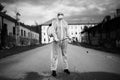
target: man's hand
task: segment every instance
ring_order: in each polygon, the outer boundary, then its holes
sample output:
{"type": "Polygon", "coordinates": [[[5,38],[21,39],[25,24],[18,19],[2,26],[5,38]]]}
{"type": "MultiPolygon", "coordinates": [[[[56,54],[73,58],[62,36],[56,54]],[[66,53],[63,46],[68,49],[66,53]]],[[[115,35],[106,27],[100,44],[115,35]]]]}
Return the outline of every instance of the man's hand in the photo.
{"type": "Polygon", "coordinates": [[[66,36],[67,41],[71,41],[71,38],[67,36],[67,38],[66,36]]]}
{"type": "Polygon", "coordinates": [[[58,42],[60,40],[57,38],[55,38],[55,42],[58,42]]]}

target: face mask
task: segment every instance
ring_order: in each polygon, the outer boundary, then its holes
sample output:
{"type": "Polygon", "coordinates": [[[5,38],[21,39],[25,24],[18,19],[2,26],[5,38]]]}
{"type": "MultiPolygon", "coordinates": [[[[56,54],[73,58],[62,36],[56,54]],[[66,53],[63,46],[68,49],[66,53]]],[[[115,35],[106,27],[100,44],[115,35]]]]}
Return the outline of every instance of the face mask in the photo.
{"type": "Polygon", "coordinates": [[[63,19],[63,16],[61,15],[57,17],[59,18],[57,19],[63,19]]]}

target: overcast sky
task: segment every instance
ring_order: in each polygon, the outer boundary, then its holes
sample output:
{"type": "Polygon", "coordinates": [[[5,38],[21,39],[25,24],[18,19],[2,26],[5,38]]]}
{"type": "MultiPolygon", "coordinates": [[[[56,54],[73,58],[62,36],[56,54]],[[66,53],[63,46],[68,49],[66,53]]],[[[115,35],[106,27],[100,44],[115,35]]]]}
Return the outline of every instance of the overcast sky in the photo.
{"type": "Polygon", "coordinates": [[[56,17],[56,14],[59,12],[63,12],[68,19],[71,19],[75,21],[75,22],[79,22],[83,20],[84,21],[96,21],[96,22],[101,20],[105,15],[112,14],[114,13],[116,8],[120,8],[119,6],[120,4],[120,0],[0,0],[1,3],[6,6],[5,9],[7,10],[7,14],[12,15],[10,16],[15,17],[15,10],[18,10],[20,12],[21,16],[20,18],[22,22],[24,22],[26,24],[31,24],[29,25],[35,24],[35,22],[39,23],[40,24],[46,21],[51,19],[52,18],[56,17]]]}

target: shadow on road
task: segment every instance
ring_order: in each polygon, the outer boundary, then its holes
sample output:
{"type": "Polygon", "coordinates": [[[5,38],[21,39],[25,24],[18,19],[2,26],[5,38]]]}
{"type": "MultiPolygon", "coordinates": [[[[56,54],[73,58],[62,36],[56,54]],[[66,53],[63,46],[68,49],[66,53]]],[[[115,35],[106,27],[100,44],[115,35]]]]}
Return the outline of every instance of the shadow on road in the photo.
{"type": "Polygon", "coordinates": [[[120,75],[112,73],[102,72],[91,72],[79,73],[73,72],[73,74],[72,72],[70,76],[63,75],[65,74],[63,73],[62,73],[57,77],[61,80],[61,79],[64,80],[120,80],[120,75]]]}
{"type": "Polygon", "coordinates": [[[28,72],[25,77],[24,80],[42,80],[43,77],[36,72],[28,72]]]}
{"type": "MultiPolygon", "coordinates": [[[[64,73],[58,73],[58,74],[57,78],[56,76],[57,80],[120,80],[120,75],[118,74],[111,73],[105,72],[89,72],[81,73],[73,72],[69,75],[68,75],[64,73]]],[[[27,73],[26,73],[25,77],[22,79],[12,79],[0,77],[0,80],[42,80],[47,77],[42,76],[36,72],[29,72],[27,73]]]]}

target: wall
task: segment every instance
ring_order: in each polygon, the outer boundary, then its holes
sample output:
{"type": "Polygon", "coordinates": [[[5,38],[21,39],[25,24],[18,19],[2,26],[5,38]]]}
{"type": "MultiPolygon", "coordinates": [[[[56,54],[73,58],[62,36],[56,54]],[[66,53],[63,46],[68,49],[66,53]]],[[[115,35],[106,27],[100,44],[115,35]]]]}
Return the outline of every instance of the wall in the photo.
{"type": "Polygon", "coordinates": [[[9,36],[9,34],[13,34],[13,27],[15,27],[15,23],[11,21],[4,18],[3,21],[4,24],[7,24],[8,34],[9,36]]]}
{"type": "MultiPolygon", "coordinates": [[[[9,44],[12,48],[13,45],[20,44],[21,46],[21,40],[23,44],[24,42],[25,44],[23,45],[29,45],[26,43],[30,42],[31,38],[34,45],[35,44],[39,44],[39,34],[33,31],[30,31],[29,29],[22,25],[16,25],[14,21],[11,21],[12,19],[12,17],[10,21],[9,19],[10,17],[5,17],[7,18],[3,18],[3,23],[7,25],[7,30],[8,34],[7,32],[8,36],[6,38],[6,46],[9,46],[9,44]],[[16,26],[17,28],[17,32],[19,32],[19,35],[17,37],[15,36],[16,32],[16,26]],[[21,30],[23,30],[23,37],[21,34],[21,30]],[[25,30],[25,34],[24,36],[24,32],[25,30]],[[9,41],[10,42],[7,41],[8,39],[9,41]]],[[[0,17],[0,29],[2,28],[1,23],[2,25],[1,15],[0,17]]],[[[1,38],[1,30],[0,31],[0,36],[1,38]]],[[[0,38],[0,43],[1,43],[1,39],[0,38]]],[[[6,14],[5,16],[7,16],[6,14]]]]}
{"type": "Polygon", "coordinates": [[[2,23],[2,17],[0,15],[0,44],[1,42],[1,35],[2,23]]]}
{"type": "Polygon", "coordinates": [[[69,32],[71,38],[72,37],[77,38],[78,42],[81,42],[81,35],[82,37],[81,32],[84,28],[84,26],[92,27],[91,26],[93,27],[95,25],[91,24],[92,25],[85,23],[87,24],[83,24],[75,25],[77,24],[73,25],[69,25],[70,28],[69,29],[70,34],[69,32]]]}
{"type": "Polygon", "coordinates": [[[20,31],[19,35],[23,37],[30,38],[28,35],[28,34],[30,31],[30,30],[22,26],[19,26],[20,30],[20,31]],[[23,36],[21,31],[21,30],[23,30],[23,36]],[[25,35],[24,37],[24,30],[26,34],[25,35]]]}
{"type": "Polygon", "coordinates": [[[69,34],[72,39],[73,37],[77,38],[77,39],[80,43],[81,39],[81,35],[82,27],[85,25],[69,25],[69,34]]]}
{"type": "MultiPolygon", "coordinates": [[[[72,37],[77,38],[78,42],[81,42],[81,31],[83,30],[84,26],[87,26],[90,27],[95,25],[91,24],[91,25],[86,23],[87,24],[80,24],[76,25],[78,24],[72,24],[74,25],[70,24],[69,27],[69,34],[71,38],[74,38],[72,37]]],[[[50,38],[50,42],[47,34],[47,28],[50,26],[46,25],[42,25],[42,42],[41,40],[42,44],[46,44],[52,42],[53,40],[53,38],[50,38]]]]}
{"type": "Polygon", "coordinates": [[[41,40],[42,44],[45,44],[49,42],[48,40],[47,29],[49,26],[47,25],[43,25],[42,28],[42,42],[41,40]]]}
{"type": "Polygon", "coordinates": [[[2,17],[0,15],[0,32],[2,28],[2,17]]]}
{"type": "MultiPolygon", "coordinates": [[[[20,26],[20,36],[24,38],[29,39],[29,41],[33,40],[37,40],[37,42],[35,42],[35,44],[39,44],[39,34],[33,31],[31,31],[28,29],[22,26],[20,26]],[[23,32],[22,33],[22,31],[23,31],[23,32]],[[25,35],[24,36],[24,34],[25,34],[25,35]]],[[[30,43],[31,42],[27,43],[30,44],[30,43]]],[[[32,43],[34,44],[34,42],[32,43]]]]}

